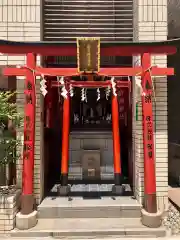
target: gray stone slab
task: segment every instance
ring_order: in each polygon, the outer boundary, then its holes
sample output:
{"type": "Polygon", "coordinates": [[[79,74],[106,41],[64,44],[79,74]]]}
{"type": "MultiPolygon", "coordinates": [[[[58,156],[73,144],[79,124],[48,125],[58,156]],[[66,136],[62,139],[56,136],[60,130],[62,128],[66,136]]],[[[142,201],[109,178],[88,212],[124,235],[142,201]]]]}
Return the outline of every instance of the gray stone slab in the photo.
{"type": "Polygon", "coordinates": [[[81,131],[77,132],[71,132],[70,135],[70,139],[69,160],[69,179],[74,179],[79,180],[77,179],[82,179],[82,166],[85,164],[82,164],[82,158],[84,150],[85,149],[93,150],[95,149],[99,149],[100,151],[100,158],[101,162],[100,173],[102,179],[113,179],[114,177],[113,160],[113,149],[112,132],[98,132],[100,131],[88,132],[81,131]]]}
{"type": "MultiPolygon", "coordinates": [[[[98,218],[139,218],[141,214],[141,205],[135,200],[128,197],[118,197],[114,200],[109,197],[103,197],[99,199],[84,199],[80,197],[72,197],[72,201],[68,201],[68,198],[64,197],[63,199],[62,197],[52,198],[49,197],[44,199],[42,203],[38,207],[38,217],[41,218],[98,218]]],[[[89,187],[88,185],[85,187],[89,187]]],[[[92,191],[92,189],[89,190],[92,191]]]]}
{"type": "Polygon", "coordinates": [[[73,201],[69,202],[67,197],[58,197],[54,198],[50,197],[46,197],[41,203],[38,207],[38,208],[45,207],[71,207],[94,206],[98,207],[101,206],[127,206],[128,208],[131,206],[139,207],[140,208],[142,206],[137,200],[133,199],[130,197],[116,197],[116,198],[115,202],[111,197],[102,197],[101,199],[97,199],[83,200],[83,198],[81,197],[75,197],[74,196],[73,201]]]}
{"type": "Polygon", "coordinates": [[[150,235],[151,236],[155,236],[159,238],[160,237],[165,237],[166,235],[166,229],[164,228],[163,227],[158,229],[159,228],[149,229],[151,228],[144,229],[140,228],[132,229],[134,228],[129,228],[125,227],[125,235],[128,236],[136,236],[136,238],[140,236],[146,236],[150,235]]]}
{"type": "Polygon", "coordinates": [[[164,228],[152,229],[142,226],[140,219],[136,219],[136,222],[133,218],[127,219],[120,219],[104,218],[102,219],[47,219],[40,219],[37,225],[33,228],[25,231],[17,230],[16,229],[11,232],[11,237],[46,237],[50,236],[64,238],[64,237],[71,238],[76,238],[78,239],[84,237],[84,239],[90,238],[102,238],[110,236],[127,237],[127,236],[132,237],[130,236],[139,237],[144,237],[144,238],[152,236],[157,237],[161,237],[165,236],[166,232],[164,228]]]}
{"type": "MultiPolygon", "coordinates": [[[[94,192],[107,192],[111,193],[113,184],[73,184],[71,187],[71,192],[87,192],[85,191],[89,192],[91,191],[94,192]]],[[[132,189],[131,188],[129,184],[123,184],[125,188],[125,192],[131,192],[132,189]]],[[[51,188],[51,192],[57,192],[57,186],[59,185],[54,185],[52,189],[51,188]]]]}

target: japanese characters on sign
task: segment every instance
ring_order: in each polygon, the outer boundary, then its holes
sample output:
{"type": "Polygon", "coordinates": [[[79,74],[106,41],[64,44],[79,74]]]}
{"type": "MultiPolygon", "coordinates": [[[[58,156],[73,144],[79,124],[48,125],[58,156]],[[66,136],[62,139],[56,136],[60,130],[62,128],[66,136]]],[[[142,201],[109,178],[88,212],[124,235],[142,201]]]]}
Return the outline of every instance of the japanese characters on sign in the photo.
{"type": "Polygon", "coordinates": [[[119,111],[120,119],[124,119],[125,115],[124,117],[125,113],[125,108],[124,103],[125,105],[124,91],[123,89],[120,89],[119,94],[119,98],[120,96],[119,101],[119,111]]]}
{"type": "Polygon", "coordinates": [[[121,124],[126,125],[127,123],[128,102],[128,89],[125,89],[123,88],[118,91],[119,105],[119,116],[121,123],[121,124]]]}
{"type": "Polygon", "coordinates": [[[145,103],[152,103],[152,95],[151,94],[147,94],[146,96],[145,94],[145,103]]]}
{"type": "Polygon", "coordinates": [[[146,82],[144,88],[144,93],[145,93],[143,97],[143,106],[144,124],[144,142],[145,152],[148,154],[146,155],[148,160],[153,160],[154,154],[154,148],[153,131],[153,119],[152,102],[152,89],[151,85],[150,80],[146,80],[146,82]]]}
{"type": "Polygon", "coordinates": [[[147,137],[146,141],[147,153],[149,159],[152,159],[153,155],[153,130],[152,121],[152,117],[150,116],[146,116],[146,119],[145,119],[147,127],[147,134],[146,138],[147,137]]]}
{"type": "Polygon", "coordinates": [[[32,94],[32,84],[28,81],[26,85],[25,97],[26,102],[25,109],[26,107],[25,112],[26,112],[24,124],[24,159],[28,160],[30,157],[32,150],[32,117],[31,115],[32,111],[31,111],[33,107],[32,94]]]}
{"type": "Polygon", "coordinates": [[[78,38],[77,41],[77,58],[78,72],[98,72],[100,67],[100,39],[98,38],[78,38]]]}

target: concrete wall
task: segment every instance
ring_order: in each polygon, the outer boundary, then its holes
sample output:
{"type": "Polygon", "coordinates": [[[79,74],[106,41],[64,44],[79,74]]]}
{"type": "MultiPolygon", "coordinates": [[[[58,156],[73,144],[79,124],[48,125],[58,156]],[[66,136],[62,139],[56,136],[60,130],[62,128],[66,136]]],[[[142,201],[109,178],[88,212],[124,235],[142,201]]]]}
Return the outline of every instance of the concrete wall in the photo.
{"type": "MultiPolygon", "coordinates": [[[[158,204],[159,208],[163,209],[167,209],[168,205],[168,196],[167,198],[168,190],[168,147],[167,114],[167,81],[166,77],[154,79],[155,91],[156,99],[156,103],[154,103],[154,117],[155,131],[154,129],[156,147],[155,151],[156,159],[156,180],[157,188],[158,204]]],[[[167,0],[134,0],[134,41],[158,41],[167,39],[167,0]]],[[[134,103],[133,112],[133,148],[135,168],[135,190],[137,198],[142,201],[144,193],[144,182],[143,151],[142,126],[142,107],[140,95],[134,80],[134,90],[133,97],[134,103]],[[139,106],[138,121],[136,121],[135,114],[135,101],[139,101],[139,106]]],[[[166,56],[152,56],[152,65],[157,65],[162,67],[166,66],[167,62],[166,56]]],[[[138,57],[134,57],[134,65],[138,65],[140,62],[138,57]]]]}
{"type": "Polygon", "coordinates": [[[168,3],[168,26],[169,24],[168,31],[168,36],[172,38],[176,37],[180,37],[180,1],[178,0],[169,0],[167,1],[168,3]]]}
{"type": "MultiPolygon", "coordinates": [[[[5,39],[15,41],[40,41],[40,0],[22,0],[24,1],[16,0],[18,1],[10,0],[0,0],[0,39],[5,39]]],[[[37,111],[36,124],[35,159],[34,187],[37,200],[38,203],[43,194],[43,188],[40,189],[40,182],[43,178],[43,170],[39,167],[42,163],[40,155],[41,150],[40,145],[40,137],[44,137],[42,135],[40,119],[40,99],[39,84],[39,80],[37,80],[36,88],[37,98],[37,111]]],[[[10,65],[9,66],[25,64],[25,56],[12,56],[0,55],[0,66],[10,65]]],[[[24,78],[17,77],[17,95],[18,111],[21,111],[23,114],[24,96],[24,78]]],[[[17,171],[18,183],[21,184],[22,164],[22,159],[17,162],[17,171]]],[[[1,75],[0,80],[6,83],[7,79],[1,75]]],[[[23,132],[19,132],[18,135],[22,140],[23,132]]],[[[39,57],[37,62],[39,63],[39,57]]]]}
{"type": "MultiPolygon", "coordinates": [[[[180,50],[179,48],[177,52],[175,55],[169,56],[168,57],[168,65],[169,67],[173,67],[175,70],[175,75],[173,76],[169,76],[168,79],[168,135],[169,149],[168,160],[169,180],[169,184],[173,185],[178,183],[179,185],[180,183],[180,111],[178,105],[180,101],[180,96],[179,92],[180,86],[180,66],[179,62],[180,56],[180,50]]],[[[176,31],[176,33],[174,33],[174,36],[178,36],[179,33],[180,35],[180,31],[176,31]]],[[[172,37],[171,33],[168,37],[172,37]]],[[[179,10],[179,17],[180,15],[180,7],[179,10]]]]}
{"type": "MultiPolygon", "coordinates": [[[[177,103],[180,102],[180,96],[179,92],[180,84],[179,78],[180,74],[179,62],[180,56],[180,51],[179,48],[177,54],[168,57],[168,65],[175,68],[175,75],[168,78],[168,134],[169,140],[168,138],[169,144],[168,164],[169,176],[169,184],[172,185],[180,184],[180,128],[180,112],[177,106],[177,103]]],[[[169,24],[168,29],[168,36],[170,39],[180,37],[180,0],[168,0],[168,20],[169,24]]]]}
{"type": "Polygon", "coordinates": [[[93,131],[91,132],[77,132],[71,133],[70,138],[69,162],[69,178],[72,179],[82,179],[83,175],[82,170],[82,164],[83,150],[86,149],[98,149],[100,150],[101,158],[101,179],[112,179],[114,178],[113,157],[113,148],[112,133],[110,132],[99,132],[93,133],[93,131]]]}

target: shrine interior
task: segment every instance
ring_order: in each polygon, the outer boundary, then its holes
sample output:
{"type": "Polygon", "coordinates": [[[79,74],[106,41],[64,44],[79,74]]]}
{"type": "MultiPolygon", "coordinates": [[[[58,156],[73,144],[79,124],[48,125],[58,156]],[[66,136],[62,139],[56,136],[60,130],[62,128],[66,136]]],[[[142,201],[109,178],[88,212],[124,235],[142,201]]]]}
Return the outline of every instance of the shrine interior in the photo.
{"type": "MultiPolygon", "coordinates": [[[[108,195],[111,194],[111,187],[108,191],[108,185],[112,186],[114,182],[113,153],[112,126],[111,92],[108,94],[105,88],[92,88],[85,89],[78,87],[73,89],[73,97],[71,97],[70,115],[69,158],[69,172],[68,176],[69,184],[74,187],[73,189],[77,189],[77,186],[91,184],[106,186],[106,191],[100,194],[108,195]],[[95,150],[100,151],[100,159],[96,161],[94,168],[99,169],[95,175],[88,178],[84,178],[84,170],[87,164],[86,161],[82,159],[82,150],[95,150]]],[[[60,183],[61,176],[61,160],[62,138],[62,134],[63,128],[62,124],[63,110],[63,98],[59,87],[53,87],[51,90],[52,101],[51,116],[51,127],[44,126],[45,160],[45,177],[44,181],[45,191],[45,195],[49,196],[58,194],[57,193],[55,186],[60,183]]],[[[132,177],[133,165],[131,157],[132,139],[131,98],[132,92],[127,88],[119,88],[117,91],[119,106],[119,117],[121,150],[122,172],[124,184],[127,185],[129,190],[124,194],[132,195],[133,175],[132,177]]],[[[109,67],[117,65],[120,66],[132,66],[132,57],[121,57],[118,61],[105,63],[104,65],[109,67]]],[[[56,60],[48,62],[46,58],[45,67],[65,67],[56,60]]],[[[77,76],[72,78],[72,80],[83,81],[89,81],[86,76],[81,77],[77,76]]],[[[101,81],[108,80],[107,77],[94,76],[93,81],[101,81]]],[[[75,190],[70,193],[73,195],[81,195],[83,191],[80,187],[77,191],[75,190]]],[[[47,119],[47,114],[46,110],[47,106],[47,101],[45,101],[44,108],[44,118],[47,119]]],[[[121,81],[131,81],[131,78],[125,77],[119,77],[121,81]]],[[[46,81],[57,81],[56,77],[49,77],[46,81]]],[[[70,67],[75,67],[71,65],[70,67]]]]}

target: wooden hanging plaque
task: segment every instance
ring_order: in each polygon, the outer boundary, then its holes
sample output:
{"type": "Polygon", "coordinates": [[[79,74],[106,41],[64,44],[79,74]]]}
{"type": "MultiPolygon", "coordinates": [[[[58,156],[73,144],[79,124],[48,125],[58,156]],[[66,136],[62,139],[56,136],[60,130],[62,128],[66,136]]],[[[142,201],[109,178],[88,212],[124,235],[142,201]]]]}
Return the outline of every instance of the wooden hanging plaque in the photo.
{"type": "Polygon", "coordinates": [[[87,72],[85,73],[99,72],[100,66],[100,39],[98,38],[78,38],[77,41],[77,58],[78,72],[87,72]]]}

